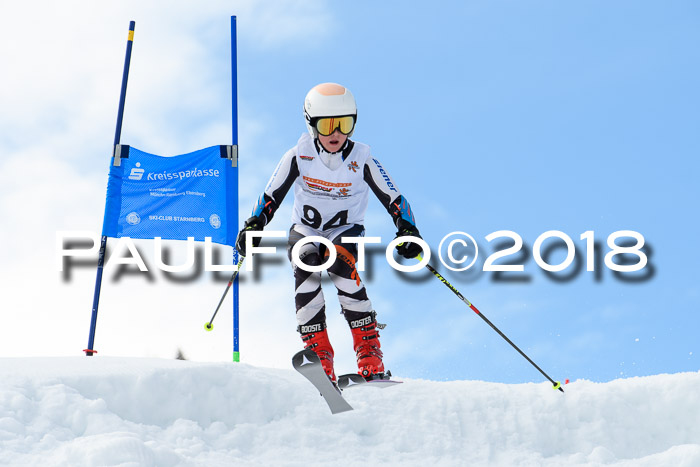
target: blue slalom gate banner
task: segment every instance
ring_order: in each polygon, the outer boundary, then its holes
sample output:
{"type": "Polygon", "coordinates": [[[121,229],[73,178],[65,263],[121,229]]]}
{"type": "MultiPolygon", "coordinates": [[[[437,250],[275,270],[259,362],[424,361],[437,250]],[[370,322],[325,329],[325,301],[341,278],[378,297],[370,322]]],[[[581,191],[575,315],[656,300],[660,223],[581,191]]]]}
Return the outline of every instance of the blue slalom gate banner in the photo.
{"type": "Polygon", "coordinates": [[[234,246],[237,235],[237,148],[230,146],[214,146],[183,155],[166,157],[150,154],[129,146],[117,145],[110,169],[102,236],[111,237],[127,237],[141,239],[151,239],[158,237],[165,239],[185,240],[189,237],[201,241],[210,236],[213,242],[234,246]]]}
{"type": "MultiPolygon", "coordinates": [[[[91,356],[98,352],[94,347],[99,304],[108,238],[120,238],[152,239],[158,237],[163,239],[186,240],[190,237],[202,242],[209,236],[215,243],[233,246],[233,264],[240,264],[235,245],[238,231],[238,146],[236,16],[231,16],[232,145],[214,146],[180,156],[164,157],[148,153],[120,143],[127,87],[134,37],[135,22],[130,20],[114,141],[114,149],[109,175],[105,213],[99,252],[88,342],[85,354],[91,356]]],[[[239,339],[239,278],[234,274],[229,284],[233,289],[233,361],[240,362],[239,339]]]]}

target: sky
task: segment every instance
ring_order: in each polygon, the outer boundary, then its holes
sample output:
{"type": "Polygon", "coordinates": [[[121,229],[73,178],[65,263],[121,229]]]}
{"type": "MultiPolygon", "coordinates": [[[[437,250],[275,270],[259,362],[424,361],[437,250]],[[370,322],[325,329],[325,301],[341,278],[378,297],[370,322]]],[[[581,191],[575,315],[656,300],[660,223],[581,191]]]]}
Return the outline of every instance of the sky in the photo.
{"type": "MultiPolygon", "coordinates": [[[[0,279],[3,291],[0,312],[0,356],[79,356],[87,344],[96,268],[81,264],[61,273],[57,266],[57,234],[66,230],[100,233],[129,20],[137,21],[121,141],[148,152],[173,156],[231,140],[230,16],[237,16],[240,222],[245,220],[279,160],[305,130],[302,99],[316,83],[332,81],[349,87],[358,101],[358,121],[353,139],[369,144],[411,204],[421,234],[436,254],[442,238],[454,231],[468,232],[481,248],[475,267],[454,273],[434,258],[430,262],[473,304],[554,379],[608,381],[614,378],[699,370],[700,293],[697,238],[698,162],[700,8],[693,2],[485,2],[356,2],[349,6],[326,1],[216,2],[121,2],[111,5],[71,1],[2,3],[0,13],[8,20],[0,52],[4,66],[0,78],[0,279]],[[642,234],[649,263],[637,273],[614,273],[604,262],[610,235],[625,229],[642,234]],[[577,247],[573,264],[561,272],[547,274],[535,261],[536,239],[552,229],[566,233],[577,247]],[[513,245],[512,239],[487,237],[504,229],[522,238],[522,248],[494,264],[523,264],[523,272],[483,272],[486,258],[513,245]],[[582,234],[589,231],[599,247],[589,254],[582,234]],[[585,270],[592,255],[595,271],[585,270]]],[[[388,325],[381,335],[386,366],[396,375],[437,380],[540,381],[544,378],[447,288],[427,272],[398,274],[387,265],[380,250],[363,277],[380,321],[388,325]]],[[[231,361],[231,296],[210,333],[203,330],[226,286],[227,276],[201,272],[179,282],[160,273],[119,275],[117,266],[107,263],[101,296],[95,347],[99,355],[173,358],[180,349],[190,360],[231,361]]],[[[241,276],[241,361],[284,369],[302,344],[295,330],[292,274],[282,249],[254,274],[241,276]]],[[[350,335],[329,282],[324,287],[338,374],[355,368],[350,335]]],[[[379,202],[371,199],[366,218],[367,235],[380,236],[386,246],[396,231],[379,202]]],[[[289,229],[292,197],[290,193],[267,230],[289,229]]],[[[552,265],[565,260],[563,241],[548,239],[541,248],[552,265]]],[[[174,263],[185,255],[183,242],[170,242],[174,263]]],[[[151,265],[154,242],[136,241],[151,265]]],[[[222,258],[230,258],[230,248],[219,248],[222,258]]]]}

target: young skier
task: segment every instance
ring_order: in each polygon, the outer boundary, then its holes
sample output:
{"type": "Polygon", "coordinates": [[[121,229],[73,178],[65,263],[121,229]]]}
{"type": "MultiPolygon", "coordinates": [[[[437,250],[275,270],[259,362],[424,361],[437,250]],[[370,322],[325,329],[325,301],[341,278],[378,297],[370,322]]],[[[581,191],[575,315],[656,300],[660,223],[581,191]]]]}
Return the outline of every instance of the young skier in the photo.
{"type": "MultiPolygon", "coordinates": [[[[337,290],[342,312],[351,329],[359,372],[366,379],[385,377],[375,311],[355,267],[357,243],[341,243],[341,238],[364,236],[364,218],[370,189],[388,211],[398,230],[397,235],[420,237],[411,208],[379,161],[371,156],[369,146],[351,140],[357,118],[356,100],[348,89],[336,83],[323,83],[312,88],[305,98],[304,111],[308,132],[302,135],[295,146],[285,153],[239,235],[236,246],[240,255],[245,256],[247,232],[262,230],[270,221],[290,188],[294,186],[294,205],[288,243],[288,255],[291,261],[291,250],[300,239],[309,236],[321,236],[333,243],[337,254],[336,261],[326,270],[337,290]]],[[[295,284],[295,299],[298,328],[306,348],[312,348],[319,357],[325,372],[332,381],[336,381],[333,365],[334,352],[327,334],[324,298],[321,287],[321,272],[307,272],[292,262],[295,284]]],[[[322,243],[307,243],[300,249],[299,258],[305,265],[315,266],[324,264],[329,253],[322,243]]],[[[415,258],[421,251],[421,247],[412,241],[397,247],[398,253],[406,258],[415,258]]],[[[253,246],[259,245],[260,237],[253,239],[253,246]]]]}

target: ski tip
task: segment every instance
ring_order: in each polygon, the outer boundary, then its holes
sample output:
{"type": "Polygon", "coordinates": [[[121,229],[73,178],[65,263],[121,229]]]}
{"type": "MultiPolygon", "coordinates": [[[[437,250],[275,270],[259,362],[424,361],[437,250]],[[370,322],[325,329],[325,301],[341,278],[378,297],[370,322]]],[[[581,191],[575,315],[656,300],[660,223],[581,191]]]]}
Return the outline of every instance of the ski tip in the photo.
{"type": "Polygon", "coordinates": [[[292,363],[295,368],[299,368],[308,364],[315,363],[320,363],[320,360],[316,353],[311,349],[303,349],[295,354],[292,358],[292,363]]]}

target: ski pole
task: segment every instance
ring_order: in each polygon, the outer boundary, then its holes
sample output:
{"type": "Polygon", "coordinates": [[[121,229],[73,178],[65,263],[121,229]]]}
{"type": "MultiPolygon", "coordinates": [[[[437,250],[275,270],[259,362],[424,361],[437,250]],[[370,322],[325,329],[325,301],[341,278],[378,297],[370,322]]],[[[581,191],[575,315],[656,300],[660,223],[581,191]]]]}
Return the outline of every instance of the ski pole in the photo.
{"type": "Polygon", "coordinates": [[[241,267],[244,260],[244,256],[241,256],[238,263],[237,268],[233,273],[222,296],[218,305],[211,319],[204,326],[206,331],[213,331],[213,321],[221,306],[228,292],[240,270],[241,267]]]}
{"type": "MultiPolygon", "coordinates": [[[[485,316],[468,300],[437,271],[429,264],[426,264],[426,268],[431,272],[454,293],[494,330],[516,350],[545,377],[553,384],[553,389],[557,389],[564,393],[564,391],[559,381],[555,381],[549,376],[535,363],[517,346],[502,332],[485,316]]],[[[418,254],[419,261],[422,260],[422,256],[418,254]]]]}

